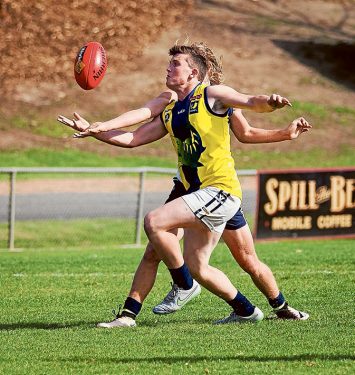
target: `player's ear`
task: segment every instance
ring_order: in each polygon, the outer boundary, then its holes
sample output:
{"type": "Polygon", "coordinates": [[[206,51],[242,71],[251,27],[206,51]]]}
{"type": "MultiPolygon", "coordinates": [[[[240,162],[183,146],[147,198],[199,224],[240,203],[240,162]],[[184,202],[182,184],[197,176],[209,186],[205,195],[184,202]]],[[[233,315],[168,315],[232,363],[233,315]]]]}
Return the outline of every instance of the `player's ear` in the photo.
{"type": "Polygon", "coordinates": [[[198,77],[199,72],[198,69],[194,68],[193,67],[191,74],[190,73],[190,78],[193,78],[198,77]]]}

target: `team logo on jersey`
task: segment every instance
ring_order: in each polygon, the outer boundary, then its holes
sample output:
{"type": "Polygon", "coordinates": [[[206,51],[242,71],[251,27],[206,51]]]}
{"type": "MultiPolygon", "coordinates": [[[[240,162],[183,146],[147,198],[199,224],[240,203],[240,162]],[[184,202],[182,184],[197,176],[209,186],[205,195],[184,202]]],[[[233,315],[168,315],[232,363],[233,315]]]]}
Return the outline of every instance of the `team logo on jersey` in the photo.
{"type": "Polygon", "coordinates": [[[190,132],[190,137],[183,140],[178,138],[176,140],[178,151],[178,156],[179,160],[183,165],[191,167],[196,168],[203,165],[199,161],[200,156],[206,148],[203,146],[201,137],[191,124],[187,124],[188,128],[190,132]]]}
{"type": "Polygon", "coordinates": [[[196,101],[192,101],[190,102],[190,106],[189,113],[191,114],[198,113],[198,106],[199,102],[197,99],[196,101]]]}

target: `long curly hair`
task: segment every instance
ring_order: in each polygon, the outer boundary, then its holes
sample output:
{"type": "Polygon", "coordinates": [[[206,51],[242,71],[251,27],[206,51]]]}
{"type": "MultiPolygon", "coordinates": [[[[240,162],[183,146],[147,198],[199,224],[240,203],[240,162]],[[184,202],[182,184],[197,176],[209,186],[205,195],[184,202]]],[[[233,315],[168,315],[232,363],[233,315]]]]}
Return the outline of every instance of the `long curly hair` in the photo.
{"type": "Polygon", "coordinates": [[[224,77],[222,65],[222,57],[217,58],[214,53],[212,49],[207,46],[205,42],[196,42],[191,44],[194,48],[198,50],[201,55],[206,60],[207,66],[207,75],[211,85],[218,85],[224,83],[224,77]]]}

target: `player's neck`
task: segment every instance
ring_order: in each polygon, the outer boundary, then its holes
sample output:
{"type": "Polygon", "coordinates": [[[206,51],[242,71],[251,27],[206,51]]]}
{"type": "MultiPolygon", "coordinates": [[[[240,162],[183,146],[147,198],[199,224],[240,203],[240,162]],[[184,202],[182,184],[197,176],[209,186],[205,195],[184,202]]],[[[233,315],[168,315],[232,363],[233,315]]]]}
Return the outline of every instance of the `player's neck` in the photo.
{"type": "Polygon", "coordinates": [[[199,81],[191,81],[187,84],[183,86],[182,85],[175,88],[174,89],[178,97],[179,102],[180,101],[184,100],[197,85],[198,85],[199,81]]]}

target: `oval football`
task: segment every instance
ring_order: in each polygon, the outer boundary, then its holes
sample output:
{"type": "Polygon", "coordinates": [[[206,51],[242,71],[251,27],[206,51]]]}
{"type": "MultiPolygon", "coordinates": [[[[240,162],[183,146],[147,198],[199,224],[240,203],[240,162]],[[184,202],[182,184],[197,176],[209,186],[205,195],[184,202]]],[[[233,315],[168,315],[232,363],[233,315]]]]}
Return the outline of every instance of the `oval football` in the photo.
{"type": "Polygon", "coordinates": [[[105,74],[107,67],[107,58],[106,53],[103,47],[100,43],[96,42],[90,42],[83,46],[79,51],[75,60],[74,68],[74,72],[75,78],[79,86],[85,90],[90,90],[98,86],[102,80],[105,74]]]}

